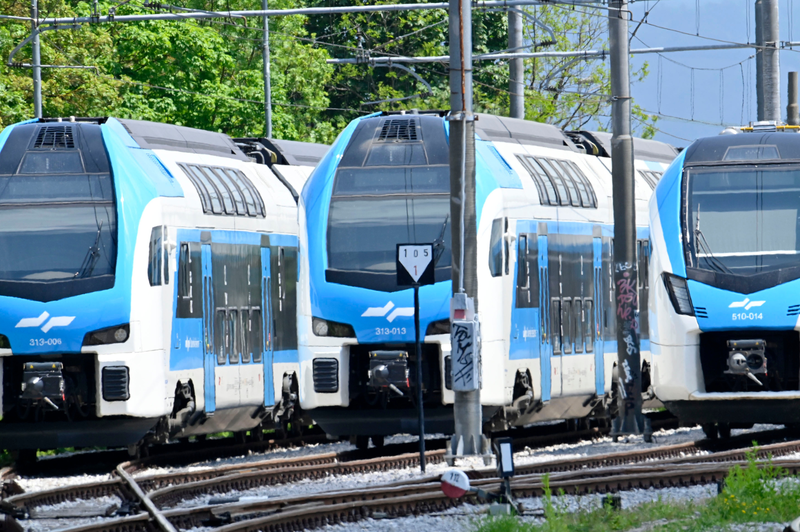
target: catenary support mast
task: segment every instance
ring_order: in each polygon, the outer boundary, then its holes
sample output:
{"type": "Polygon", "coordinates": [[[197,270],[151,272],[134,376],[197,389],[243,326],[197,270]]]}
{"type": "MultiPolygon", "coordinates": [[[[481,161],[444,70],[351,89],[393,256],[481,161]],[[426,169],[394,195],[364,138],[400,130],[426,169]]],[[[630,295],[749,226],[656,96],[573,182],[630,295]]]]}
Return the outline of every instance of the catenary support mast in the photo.
{"type": "Polygon", "coordinates": [[[638,274],[636,250],[636,234],[633,141],[631,133],[631,110],[628,25],[625,13],[628,7],[628,0],[610,0],[609,7],[610,75],[611,79],[613,132],[611,144],[614,221],[614,275],[616,306],[616,331],[618,349],[617,386],[619,413],[615,419],[612,431],[614,435],[646,433],[642,411],[641,366],[638,315],[638,274]]]}
{"type": "MultiPolygon", "coordinates": [[[[265,132],[264,136],[268,138],[272,138],[272,114],[271,91],[270,56],[269,39],[269,17],[265,16],[263,18],[264,27],[263,44],[263,52],[262,50],[263,62],[264,92],[265,122],[265,132]]],[[[268,6],[268,0],[262,0],[262,9],[267,12],[268,6]]]]}
{"type": "Polygon", "coordinates": [[[757,44],[764,47],[757,54],[757,120],[781,121],[780,85],[780,73],[779,50],[780,45],[779,26],[779,0],[756,0],[756,32],[757,44]]]}
{"type": "MultiPolygon", "coordinates": [[[[464,294],[474,300],[474,311],[478,311],[477,282],[475,188],[476,187],[474,121],[472,102],[473,89],[472,80],[472,39],[471,0],[451,0],[449,12],[449,39],[450,131],[449,138],[451,235],[452,249],[452,281],[454,294],[464,294]]],[[[464,456],[481,453],[482,417],[480,398],[480,388],[471,391],[455,391],[454,415],[455,419],[455,432],[454,441],[462,441],[464,456]]]]}
{"type": "MultiPolygon", "coordinates": [[[[509,67],[510,117],[524,119],[525,110],[524,105],[524,59],[520,58],[509,59],[509,67]]],[[[522,14],[516,9],[511,8],[508,12],[508,47],[511,52],[519,52],[523,46],[523,25],[522,14]]]]}
{"type": "MultiPolygon", "coordinates": [[[[37,33],[31,42],[32,50],[32,68],[33,86],[34,114],[35,118],[42,118],[42,112],[41,62],[40,49],[40,38],[37,33]]],[[[38,0],[32,0],[31,6],[32,30],[35,33],[38,26],[38,0]]]]}

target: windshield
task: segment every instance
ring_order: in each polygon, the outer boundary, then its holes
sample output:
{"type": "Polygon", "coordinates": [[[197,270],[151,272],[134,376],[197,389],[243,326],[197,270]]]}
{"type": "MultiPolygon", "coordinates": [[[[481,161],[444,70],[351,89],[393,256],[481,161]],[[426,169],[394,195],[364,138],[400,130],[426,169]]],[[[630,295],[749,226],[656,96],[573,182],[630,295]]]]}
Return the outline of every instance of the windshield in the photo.
{"type": "Polygon", "coordinates": [[[116,215],[111,174],[84,174],[80,151],[69,152],[29,152],[24,157],[17,174],[0,176],[0,257],[0,280],[49,282],[88,278],[114,274],[116,259],[116,215]]]}
{"type": "Polygon", "coordinates": [[[444,246],[436,266],[436,282],[450,279],[449,166],[425,166],[421,167],[361,168],[343,168],[338,171],[330,207],[328,234],[328,248],[329,280],[343,284],[383,290],[394,290],[398,288],[396,284],[396,245],[408,243],[432,243],[441,238],[444,246]]]}
{"type": "Polygon", "coordinates": [[[765,166],[719,167],[708,169],[692,169],[688,171],[687,210],[684,230],[687,237],[687,262],[690,267],[728,274],[749,275],[799,265],[800,239],[800,167],[767,165],[765,166]]]}

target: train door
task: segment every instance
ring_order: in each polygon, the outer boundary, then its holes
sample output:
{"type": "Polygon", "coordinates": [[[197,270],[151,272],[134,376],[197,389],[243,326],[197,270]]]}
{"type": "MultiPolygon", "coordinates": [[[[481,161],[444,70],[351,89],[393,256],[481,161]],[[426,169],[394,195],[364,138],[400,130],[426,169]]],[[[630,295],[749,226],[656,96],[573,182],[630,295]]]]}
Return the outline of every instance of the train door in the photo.
{"type": "Polygon", "coordinates": [[[593,302],[593,307],[585,309],[591,317],[591,338],[587,338],[587,348],[590,340],[594,348],[595,372],[595,392],[598,396],[602,396],[605,390],[604,349],[604,343],[602,340],[602,306],[603,299],[600,295],[603,293],[602,286],[602,238],[597,234],[593,239],[593,291],[596,296],[593,302]]]}
{"type": "Polygon", "coordinates": [[[202,244],[201,249],[202,275],[203,335],[204,377],[204,392],[205,412],[212,415],[216,410],[215,378],[216,358],[214,347],[213,325],[214,313],[212,263],[211,244],[202,244]]]}
{"type": "Polygon", "coordinates": [[[539,345],[541,375],[542,401],[546,402],[551,399],[552,391],[552,369],[551,365],[552,361],[553,349],[551,334],[550,313],[548,247],[548,236],[540,231],[538,238],[538,259],[539,281],[540,290],[539,295],[540,322],[539,345]]]}
{"type": "Polygon", "coordinates": [[[273,350],[274,342],[272,298],[271,291],[272,287],[271,268],[271,250],[267,247],[261,247],[261,254],[262,275],[261,284],[262,295],[261,300],[263,325],[262,329],[263,346],[262,344],[263,354],[264,393],[264,406],[270,406],[274,405],[275,396],[274,392],[273,373],[273,367],[274,355],[273,350]]]}

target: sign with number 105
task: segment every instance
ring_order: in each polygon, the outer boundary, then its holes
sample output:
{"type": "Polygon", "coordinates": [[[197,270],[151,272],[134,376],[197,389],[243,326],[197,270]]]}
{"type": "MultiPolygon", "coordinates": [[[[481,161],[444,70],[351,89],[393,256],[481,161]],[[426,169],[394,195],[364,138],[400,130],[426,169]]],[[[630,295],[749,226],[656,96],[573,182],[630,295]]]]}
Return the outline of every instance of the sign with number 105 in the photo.
{"type": "Polygon", "coordinates": [[[406,286],[416,284],[423,285],[434,284],[435,280],[434,275],[434,256],[432,244],[397,244],[397,282],[399,286],[406,286]]]}

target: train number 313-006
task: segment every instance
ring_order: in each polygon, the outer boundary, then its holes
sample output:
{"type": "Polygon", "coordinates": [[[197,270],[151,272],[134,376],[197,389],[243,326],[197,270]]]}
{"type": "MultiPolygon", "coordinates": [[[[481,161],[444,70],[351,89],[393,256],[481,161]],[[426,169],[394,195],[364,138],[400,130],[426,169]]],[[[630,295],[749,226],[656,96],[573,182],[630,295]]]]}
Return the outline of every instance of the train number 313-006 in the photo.
{"type": "Polygon", "coordinates": [[[39,338],[37,339],[30,339],[29,345],[34,347],[45,346],[57,346],[62,344],[62,338],[39,338]]]}

